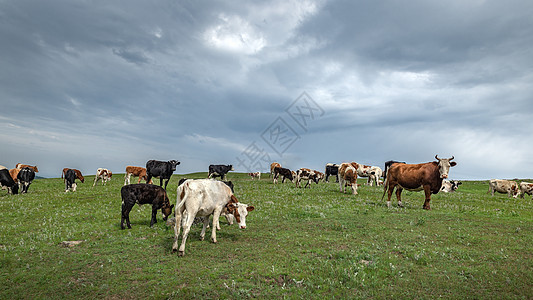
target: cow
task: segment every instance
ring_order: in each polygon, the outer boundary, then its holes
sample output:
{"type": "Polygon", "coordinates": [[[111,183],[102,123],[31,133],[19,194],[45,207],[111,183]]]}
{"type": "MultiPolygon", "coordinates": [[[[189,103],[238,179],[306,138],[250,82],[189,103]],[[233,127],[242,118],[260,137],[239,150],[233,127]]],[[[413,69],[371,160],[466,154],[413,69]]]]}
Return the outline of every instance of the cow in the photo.
{"type": "Polygon", "coordinates": [[[76,173],[74,169],[67,169],[64,176],[65,180],[65,191],[66,193],[70,191],[75,192],[76,190],[77,184],[75,183],[75,179],[78,178],[76,173]]]}
{"type": "Polygon", "coordinates": [[[35,177],[35,173],[34,169],[28,167],[24,167],[18,173],[17,177],[19,185],[19,190],[20,188],[21,193],[27,193],[28,189],[35,177]]]}
{"type": "Polygon", "coordinates": [[[456,166],[456,162],[452,162],[454,156],[448,159],[444,158],[442,159],[435,156],[436,161],[418,164],[393,164],[388,170],[387,178],[384,184],[384,191],[382,199],[388,191],[387,205],[390,209],[390,201],[394,188],[396,188],[396,195],[398,202],[398,206],[402,208],[401,193],[404,189],[412,191],[417,191],[424,190],[425,194],[425,201],[423,205],[423,209],[430,210],[430,206],[431,194],[437,194],[441,188],[443,179],[447,179],[450,167],[456,166]]]}
{"type": "Polygon", "coordinates": [[[0,169],[0,184],[2,187],[6,187],[9,194],[18,194],[19,187],[18,186],[10,175],[6,167],[5,169],[0,169]]]}
{"type": "Polygon", "coordinates": [[[16,164],[15,168],[20,170],[21,169],[25,168],[26,167],[33,169],[35,173],[38,173],[39,172],[37,166],[33,166],[25,164],[17,163],[19,164],[16,164]]]}
{"type": "Polygon", "coordinates": [[[532,194],[533,196],[533,183],[523,182],[521,182],[520,185],[520,197],[523,198],[524,198],[524,195],[527,194],[531,196],[532,194]]]}
{"type": "Polygon", "coordinates": [[[386,181],[387,173],[388,169],[394,164],[398,163],[405,164],[406,162],[395,161],[393,160],[388,160],[390,161],[386,161],[384,165],[385,165],[383,173],[383,179],[384,183],[386,181]]]}
{"type": "Polygon", "coordinates": [[[150,184],[132,184],[130,185],[126,185],[121,188],[122,207],[121,214],[121,229],[125,229],[124,222],[125,221],[128,228],[131,229],[129,214],[135,204],[141,205],[148,204],[152,204],[152,213],[150,227],[153,227],[153,224],[157,223],[156,215],[160,208],[163,215],[163,220],[167,220],[168,216],[172,213],[172,209],[175,205],[170,205],[170,202],[166,192],[162,187],[158,187],[150,184]]]}
{"type": "Polygon", "coordinates": [[[302,168],[296,171],[296,187],[300,187],[300,184],[302,180],[306,180],[307,182],[304,188],[308,187],[311,188],[310,183],[314,181],[317,185],[319,180],[316,173],[313,171],[309,169],[305,168],[302,168]]]}
{"type": "MultiPolygon", "coordinates": [[[[185,255],[185,245],[189,231],[195,217],[204,217],[203,229],[200,235],[201,240],[205,238],[205,233],[209,220],[209,216],[213,215],[211,240],[215,243],[217,242],[216,234],[217,225],[219,225],[219,218],[224,208],[235,217],[241,229],[246,229],[245,215],[241,216],[237,205],[238,201],[227,185],[219,181],[207,179],[200,179],[196,180],[188,180],[178,186],[177,193],[177,202],[175,211],[174,242],[172,248],[173,252],[178,251],[179,256],[185,255]],[[178,239],[182,225],[183,229],[182,241],[178,250],[178,239]]],[[[248,207],[247,212],[253,210],[253,207],[248,207]]]]}
{"type": "Polygon", "coordinates": [[[273,177],[274,175],[274,171],[275,167],[280,167],[281,169],[281,164],[277,163],[278,162],[273,162],[272,164],[271,162],[270,169],[270,176],[273,177]]]}
{"type": "Polygon", "coordinates": [[[112,176],[112,172],[107,169],[103,168],[98,168],[96,174],[95,179],[93,184],[93,188],[95,186],[98,180],[102,180],[102,185],[103,185],[108,181],[110,181],[112,176]]]}
{"type": "Polygon", "coordinates": [[[279,176],[282,176],[282,183],[284,183],[285,179],[288,179],[294,182],[296,177],[294,173],[290,170],[286,168],[279,167],[275,167],[274,170],[274,175],[273,182],[275,185],[278,181],[279,176]]]}
{"type": "Polygon", "coordinates": [[[447,193],[456,191],[459,188],[457,187],[463,183],[461,182],[456,180],[452,181],[447,180],[443,180],[442,184],[441,191],[447,193]]]}
{"type": "Polygon", "coordinates": [[[324,173],[320,172],[316,170],[313,170],[313,171],[316,175],[318,181],[323,180],[325,177],[324,173]]]}
{"type": "MultiPolygon", "coordinates": [[[[84,177],[81,172],[77,169],[72,169],[75,173],[76,176],[75,177],[81,181],[83,184],[84,182],[84,177]]],[[[61,175],[62,180],[66,174],[66,171],[70,169],[68,168],[64,168],[62,172],[62,177],[61,175]]]]}
{"type": "Polygon", "coordinates": [[[176,160],[172,160],[164,162],[165,161],[149,160],[146,164],[146,169],[147,177],[146,182],[150,182],[153,176],[160,179],[160,187],[162,187],[163,180],[166,179],[164,187],[165,191],[171,177],[173,173],[176,169],[176,166],[180,164],[180,162],[176,160]]]}
{"type": "Polygon", "coordinates": [[[338,171],[338,175],[337,175],[340,188],[340,192],[345,193],[345,187],[348,185],[352,187],[352,194],[357,195],[357,178],[358,174],[357,172],[358,164],[354,162],[350,163],[343,163],[339,166],[338,171]]]}
{"type": "Polygon", "coordinates": [[[493,197],[495,191],[499,193],[505,193],[510,197],[516,198],[519,196],[520,192],[520,188],[517,182],[508,180],[495,179],[491,179],[489,182],[489,191],[493,197]]]}
{"type": "Polygon", "coordinates": [[[329,182],[329,176],[333,176],[332,175],[336,177],[336,182],[338,182],[338,177],[337,177],[339,165],[338,164],[328,163],[326,164],[325,173],[325,181],[328,182],[329,182]]]}
{"type": "Polygon", "coordinates": [[[371,166],[368,172],[369,174],[368,178],[367,185],[373,186],[373,183],[375,183],[377,187],[378,186],[380,185],[380,178],[382,177],[383,173],[382,169],[380,167],[376,166],[371,166]]]}
{"type": "Polygon", "coordinates": [[[251,178],[252,180],[258,178],[256,179],[260,180],[261,174],[261,172],[256,172],[252,173],[248,173],[248,174],[251,178]]]}
{"type": "Polygon", "coordinates": [[[234,171],[234,169],[232,165],[209,165],[208,170],[208,178],[212,178],[221,177],[221,181],[226,179],[226,174],[230,171],[234,171]]]}
{"type": "Polygon", "coordinates": [[[125,176],[124,185],[130,184],[130,178],[131,176],[136,177],[138,177],[138,182],[136,183],[140,183],[142,179],[143,180],[148,184],[152,184],[153,182],[152,181],[148,182],[147,179],[146,168],[142,167],[134,166],[127,166],[126,169],[125,176]]]}

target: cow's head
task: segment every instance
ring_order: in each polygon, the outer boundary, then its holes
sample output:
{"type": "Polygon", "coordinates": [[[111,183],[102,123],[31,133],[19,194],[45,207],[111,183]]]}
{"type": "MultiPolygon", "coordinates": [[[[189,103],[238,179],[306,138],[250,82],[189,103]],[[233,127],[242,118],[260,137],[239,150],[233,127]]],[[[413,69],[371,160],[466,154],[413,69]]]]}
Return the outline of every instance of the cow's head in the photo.
{"type": "Polygon", "coordinates": [[[448,159],[444,159],[438,158],[438,154],[434,157],[437,159],[438,163],[440,178],[444,179],[448,178],[448,175],[450,167],[452,167],[456,165],[456,162],[451,162],[454,158],[454,156],[448,159]]]}
{"type": "Polygon", "coordinates": [[[171,170],[174,171],[176,170],[176,166],[180,164],[180,162],[176,160],[171,160],[167,162],[171,165],[171,170]]]}
{"type": "Polygon", "coordinates": [[[174,206],[174,204],[170,205],[169,202],[168,198],[165,192],[165,196],[166,200],[165,200],[161,209],[163,216],[163,220],[166,221],[168,217],[172,212],[172,210],[174,206]]]}
{"type": "Polygon", "coordinates": [[[230,171],[234,171],[234,169],[232,165],[230,165],[228,166],[230,171]]]}
{"type": "Polygon", "coordinates": [[[511,186],[511,193],[513,198],[517,198],[520,194],[521,192],[519,188],[517,183],[516,182],[512,182],[513,184],[511,186]]]}

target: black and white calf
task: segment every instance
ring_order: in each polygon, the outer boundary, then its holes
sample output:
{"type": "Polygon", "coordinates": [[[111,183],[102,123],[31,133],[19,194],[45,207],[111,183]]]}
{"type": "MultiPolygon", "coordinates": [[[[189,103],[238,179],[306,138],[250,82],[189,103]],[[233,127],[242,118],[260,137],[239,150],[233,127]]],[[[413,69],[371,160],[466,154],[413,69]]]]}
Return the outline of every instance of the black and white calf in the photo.
{"type": "Polygon", "coordinates": [[[75,170],[71,169],[68,169],[65,173],[65,179],[64,177],[65,183],[65,192],[69,192],[70,189],[73,192],[77,191],[76,190],[77,184],[76,186],[75,180],[77,177],[75,170]]]}
{"type": "Polygon", "coordinates": [[[121,229],[125,229],[124,222],[125,220],[127,227],[131,229],[129,214],[131,210],[136,203],[140,205],[147,204],[152,204],[152,215],[150,224],[150,228],[157,222],[156,218],[157,210],[161,209],[163,216],[163,220],[167,220],[167,218],[172,212],[174,205],[170,205],[169,199],[166,192],[163,188],[148,184],[130,184],[122,187],[121,192],[122,202],[121,225],[121,229]]]}
{"type": "Polygon", "coordinates": [[[165,191],[171,176],[176,169],[176,166],[180,164],[180,162],[175,160],[166,161],[149,160],[146,164],[146,169],[147,177],[146,182],[150,182],[152,177],[159,178],[160,180],[160,188],[162,185],[163,179],[166,179],[164,187],[165,191]]]}
{"type": "Polygon", "coordinates": [[[209,167],[208,178],[212,178],[221,177],[222,180],[225,180],[226,176],[226,174],[230,171],[234,171],[234,169],[232,165],[209,165],[209,167]]]}
{"type": "Polygon", "coordinates": [[[440,191],[447,193],[456,191],[458,188],[458,186],[462,184],[462,182],[455,180],[452,181],[444,179],[442,183],[442,186],[440,191]]]}
{"type": "Polygon", "coordinates": [[[336,178],[336,182],[338,182],[338,177],[337,177],[339,165],[331,163],[327,163],[329,164],[326,164],[325,173],[325,181],[328,182],[329,182],[329,176],[335,176],[336,178]]]}
{"type": "Polygon", "coordinates": [[[13,194],[18,194],[19,187],[18,186],[14,181],[10,174],[8,169],[0,169],[0,184],[2,187],[6,187],[8,191],[8,193],[13,194]]]}
{"type": "Polygon", "coordinates": [[[21,169],[18,174],[17,177],[21,193],[27,193],[28,190],[30,185],[34,179],[35,177],[35,171],[28,167],[24,167],[26,168],[21,169]]]}
{"type": "Polygon", "coordinates": [[[273,183],[276,184],[280,175],[282,178],[282,183],[284,183],[285,179],[288,179],[294,182],[296,176],[293,176],[293,172],[289,169],[280,167],[275,167],[274,170],[274,176],[273,183]]]}

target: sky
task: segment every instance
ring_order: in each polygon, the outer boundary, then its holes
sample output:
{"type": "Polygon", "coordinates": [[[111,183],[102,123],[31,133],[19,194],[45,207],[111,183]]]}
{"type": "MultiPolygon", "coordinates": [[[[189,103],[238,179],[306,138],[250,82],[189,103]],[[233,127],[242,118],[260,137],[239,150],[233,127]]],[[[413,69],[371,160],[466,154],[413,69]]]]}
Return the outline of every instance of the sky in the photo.
{"type": "Polygon", "coordinates": [[[63,167],[75,168],[90,176],[100,167],[122,174],[127,165],[144,166],[149,159],[181,161],[175,173],[206,172],[210,164],[232,164],[237,172],[265,171],[274,160],[291,169],[306,168],[323,170],[326,163],[355,162],[383,167],[385,160],[396,160],[417,163],[433,161],[435,156],[448,158],[453,156],[458,165],[449,170],[451,179],[533,178],[532,138],[533,128],[533,2],[528,0],[492,1],[475,0],[427,1],[323,1],[291,0],[269,1],[142,1],[0,0],[0,164],[12,169],[19,162],[38,166],[40,177],[60,177],[63,167]]]}

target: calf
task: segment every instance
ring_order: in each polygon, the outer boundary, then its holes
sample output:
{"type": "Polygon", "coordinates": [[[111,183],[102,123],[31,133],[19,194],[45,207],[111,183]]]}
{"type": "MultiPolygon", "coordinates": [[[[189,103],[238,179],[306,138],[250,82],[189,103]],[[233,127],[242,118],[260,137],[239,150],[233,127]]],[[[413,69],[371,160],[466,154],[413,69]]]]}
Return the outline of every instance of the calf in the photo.
{"type": "Polygon", "coordinates": [[[348,185],[352,187],[353,194],[357,196],[357,177],[358,175],[357,170],[358,164],[354,162],[350,163],[343,163],[339,166],[338,175],[337,175],[340,188],[340,192],[345,193],[345,187],[348,185]]]}
{"type": "Polygon", "coordinates": [[[164,179],[166,179],[164,187],[165,191],[171,177],[173,173],[176,170],[176,166],[180,164],[180,162],[175,160],[165,161],[150,160],[146,163],[147,181],[150,182],[153,176],[160,179],[160,188],[164,179]]]}
{"type": "Polygon", "coordinates": [[[520,185],[520,197],[523,198],[524,198],[524,195],[527,194],[531,196],[533,193],[533,183],[523,182],[521,182],[520,185]]]}
{"type": "Polygon", "coordinates": [[[493,197],[495,191],[499,193],[505,193],[510,197],[517,198],[520,193],[520,188],[517,182],[508,180],[491,179],[489,182],[489,191],[493,197]]]}
{"type": "Polygon", "coordinates": [[[35,173],[38,173],[39,172],[37,166],[33,166],[25,164],[17,163],[19,164],[16,164],[15,168],[18,169],[22,169],[26,167],[33,169],[35,173]]]}
{"type": "Polygon", "coordinates": [[[75,182],[76,177],[77,179],[77,175],[74,169],[67,169],[64,176],[65,182],[65,192],[69,192],[70,190],[75,193],[77,185],[75,182]]]}
{"type": "Polygon", "coordinates": [[[126,185],[121,188],[122,205],[121,222],[121,229],[125,229],[124,222],[125,221],[128,228],[131,229],[129,214],[135,204],[141,205],[146,204],[152,204],[152,215],[150,225],[151,228],[155,222],[157,224],[156,215],[159,208],[163,215],[163,220],[167,220],[168,216],[172,213],[172,209],[175,205],[170,205],[169,199],[166,192],[163,188],[148,184],[132,184],[130,185],[126,185]]]}
{"type": "Polygon", "coordinates": [[[103,168],[98,168],[96,173],[95,180],[94,179],[93,187],[95,186],[98,180],[102,180],[102,185],[104,185],[107,181],[111,180],[112,174],[112,172],[107,169],[103,168]]]}
{"type": "MultiPolygon", "coordinates": [[[[83,183],[84,183],[84,177],[81,172],[77,169],[72,169],[75,173],[75,177],[78,179],[83,183]]],[[[68,168],[64,168],[62,172],[62,177],[61,175],[62,180],[66,174],[66,171],[70,169],[68,168]]]]}
{"type": "Polygon", "coordinates": [[[142,179],[143,180],[147,183],[152,184],[152,181],[147,182],[147,177],[146,168],[142,167],[134,166],[127,166],[126,169],[125,176],[124,185],[130,184],[130,178],[131,176],[136,177],[138,177],[138,182],[136,183],[140,183],[142,179]]]}
{"type": "Polygon", "coordinates": [[[221,177],[222,180],[225,180],[226,176],[226,174],[230,171],[234,171],[233,166],[231,165],[209,165],[208,176],[208,178],[212,178],[221,177]]]}
{"type": "Polygon", "coordinates": [[[284,183],[285,179],[290,179],[293,183],[295,179],[295,177],[292,171],[286,168],[279,167],[275,167],[274,170],[274,176],[273,183],[276,184],[278,180],[279,176],[282,176],[282,183],[284,183]]]}
{"type": "Polygon", "coordinates": [[[326,165],[325,172],[325,181],[328,182],[329,182],[329,176],[335,176],[336,178],[336,182],[338,182],[338,176],[337,178],[338,173],[339,165],[331,163],[327,163],[326,165]]]}
{"type": "MultiPolygon", "coordinates": [[[[188,180],[178,186],[177,195],[177,202],[175,212],[175,223],[173,251],[178,251],[178,256],[184,256],[185,245],[190,228],[196,216],[201,217],[205,217],[202,231],[200,235],[201,240],[205,238],[205,233],[209,220],[208,216],[213,215],[211,240],[216,244],[216,229],[219,222],[219,218],[224,208],[235,217],[241,229],[246,228],[245,215],[241,216],[237,205],[238,201],[231,191],[229,187],[222,182],[208,179],[200,179],[196,180],[188,180]],[[178,250],[178,239],[182,225],[183,231],[182,241],[178,250]]],[[[248,206],[247,211],[254,210],[248,206]]]]}
{"type": "Polygon", "coordinates": [[[23,167],[25,168],[21,169],[17,176],[18,181],[21,192],[22,193],[27,193],[28,189],[35,177],[35,171],[31,168],[27,167],[23,167]]]}
{"type": "Polygon", "coordinates": [[[308,187],[307,186],[311,187],[310,184],[311,182],[315,182],[317,185],[319,180],[316,173],[315,172],[305,168],[302,168],[296,171],[296,187],[300,187],[300,183],[302,180],[306,180],[307,182],[304,188],[308,187]]]}
{"type": "Polygon", "coordinates": [[[456,191],[459,188],[457,187],[463,183],[461,182],[456,180],[452,181],[447,180],[443,180],[442,184],[441,191],[447,193],[456,191]]]}
{"type": "Polygon", "coordinates": [[[8,170],[6,169],[0,169],[0,185],[7,188],[9,194],[18,194],[19,187],[18,186],[10,175],[8,170]]]}
{"type": "Polygon", "coordinates": [[[253,181],[253,179],[257,179],[260,180],[261,174],[261,172],[256,172],[252,173],[248,173],[248,174],[251,178],[253,181]]]}
{"type": "Polygon", "coordinates": [[[369,173],[368,178],[367,185],[373,186],[373,183],[375,183],[377,187],[378,186],[380,185],[380,178],[382,177],[383,173],[382,169],[380,167],[376,166],[371,166],[368,172],[369,173]]]}

